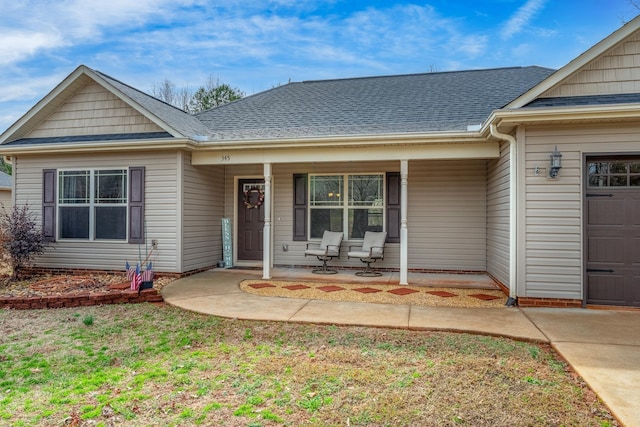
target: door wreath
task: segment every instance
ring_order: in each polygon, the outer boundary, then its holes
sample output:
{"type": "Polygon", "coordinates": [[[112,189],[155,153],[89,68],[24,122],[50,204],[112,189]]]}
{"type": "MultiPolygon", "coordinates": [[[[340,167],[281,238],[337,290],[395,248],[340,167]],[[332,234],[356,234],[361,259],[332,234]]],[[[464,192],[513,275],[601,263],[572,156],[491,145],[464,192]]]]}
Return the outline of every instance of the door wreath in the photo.
{"type": "Polygon", "coordinates": [[[256,209],[260,207],[264,202],[264,197],[265,197],[264,193],[259,187],[253,187],[243,192],[244,198],[243,202],[245,207],[248,209],[256,209]],[[254,204],[252,201],[252,194],[257,191],[258,198],[254,204]]]}

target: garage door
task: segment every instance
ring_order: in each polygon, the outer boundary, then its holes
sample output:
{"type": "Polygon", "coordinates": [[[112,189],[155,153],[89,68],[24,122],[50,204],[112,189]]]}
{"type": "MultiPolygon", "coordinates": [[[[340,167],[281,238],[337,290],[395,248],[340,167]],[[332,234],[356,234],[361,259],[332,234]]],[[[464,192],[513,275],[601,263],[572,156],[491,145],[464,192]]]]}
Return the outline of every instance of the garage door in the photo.
{"type": "Polygon", "coordinates": [[[605,158],[587,158],[586,214],[586,231],[585,247],[586,265],[586,303],[596,305],[640,306],[640,157],[627,157],[605,158]]]}

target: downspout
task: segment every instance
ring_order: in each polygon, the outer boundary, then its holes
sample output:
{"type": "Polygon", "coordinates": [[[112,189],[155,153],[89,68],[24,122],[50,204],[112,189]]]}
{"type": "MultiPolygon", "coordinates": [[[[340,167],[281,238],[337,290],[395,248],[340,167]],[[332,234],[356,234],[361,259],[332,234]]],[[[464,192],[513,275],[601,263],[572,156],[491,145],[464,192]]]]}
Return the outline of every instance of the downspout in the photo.
{"type": "Polygon", "coordinates": [[[509,155],[510,171],[509,180],[510,192],[509,219],[510,223],[509,232],[509,240],[510,244],[509,257],[509,265],[510,263],[509,276],[510,283],[509,290],[509,299],[506,305],[516,305],[517,301],[516,283],[517,279],[517,197],[516,193],[517,189],[517,146],[516,139],[511,135],[499,132],[495,124],[491,123],[490,128],[490,132],[492,136],[500,140],[508,142],[510,150],[509,155]]]}

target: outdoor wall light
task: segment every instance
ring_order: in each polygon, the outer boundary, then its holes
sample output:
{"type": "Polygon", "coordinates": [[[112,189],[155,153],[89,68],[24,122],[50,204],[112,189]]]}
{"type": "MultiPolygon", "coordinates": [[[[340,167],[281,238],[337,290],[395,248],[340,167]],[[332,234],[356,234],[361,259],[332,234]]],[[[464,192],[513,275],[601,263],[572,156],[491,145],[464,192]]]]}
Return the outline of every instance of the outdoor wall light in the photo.
{"type": "Polygon", "coordinates": [[[549,177],[554,178],[556,178],[558,174],[560,169],[562,168],[561,163],[562,154],[558,151],[557,146],[556,146],[554,150],[550,155],[550,160],[549,177]]]}

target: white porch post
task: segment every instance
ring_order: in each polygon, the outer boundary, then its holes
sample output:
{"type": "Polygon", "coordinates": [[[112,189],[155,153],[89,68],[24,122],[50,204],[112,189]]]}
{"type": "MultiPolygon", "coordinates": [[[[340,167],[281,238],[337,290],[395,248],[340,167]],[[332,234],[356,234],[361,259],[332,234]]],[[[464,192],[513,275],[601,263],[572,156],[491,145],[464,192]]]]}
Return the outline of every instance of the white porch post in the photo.
{"type": "Polygon", "coordinates": [[[263,209],[264,207],[264,218],[263,241],[263,279],[271,279],[272,250],[271,239],[271,232],[272,220],[271,216],[272,196],[272,167],[271,163],[264,163],[264,178],[265,184],[263,209]]]}
{"type": "Polygon", "coordinates": [[[407,220],[408,198],[408,160],[401,160],[401,215],[400,238],[400,278],[399,285],[408,285],[408,229],[407,220]]]}

